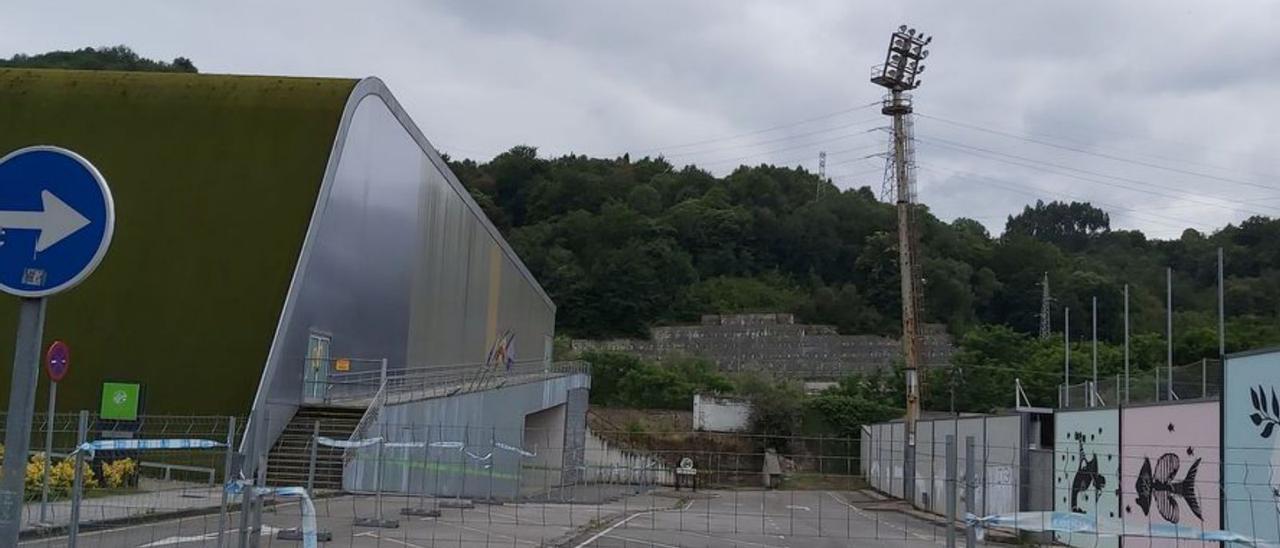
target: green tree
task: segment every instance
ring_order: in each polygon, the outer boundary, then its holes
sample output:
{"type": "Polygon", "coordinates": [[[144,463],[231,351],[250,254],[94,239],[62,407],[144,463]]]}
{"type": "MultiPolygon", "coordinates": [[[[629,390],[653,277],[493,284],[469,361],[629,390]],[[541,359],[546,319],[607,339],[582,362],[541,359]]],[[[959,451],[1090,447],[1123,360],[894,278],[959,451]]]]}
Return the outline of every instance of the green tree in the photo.
{"type": "Polygon", "coordinates": [[[157,61],[141,57],[126,45],[95,48],[88,47],[73,51],[55,51],[32,55],[16,54],[7,59],[0,59],[0,67],[19,68],[50,68],[84,70],[104,70],[150,72],[178,72],[195,73],[199,71],[191,60],[185,57],[177,57],[172,62],[157,61]]]}

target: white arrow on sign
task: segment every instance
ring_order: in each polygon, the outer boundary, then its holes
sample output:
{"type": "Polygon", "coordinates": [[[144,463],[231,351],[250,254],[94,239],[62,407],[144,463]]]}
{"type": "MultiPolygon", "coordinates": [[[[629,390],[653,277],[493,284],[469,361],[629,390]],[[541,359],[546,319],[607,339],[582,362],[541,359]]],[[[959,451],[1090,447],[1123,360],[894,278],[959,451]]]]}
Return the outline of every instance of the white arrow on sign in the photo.
{"type": "Polygon", "coordinates": [[[52,246],[90,224],[89,220],[49,191],[45,190],[41,192],[43,211],[0,211],[0,228],[38,230],[40,234],[35,246],[35,252],[41,252],[52,246]]]}

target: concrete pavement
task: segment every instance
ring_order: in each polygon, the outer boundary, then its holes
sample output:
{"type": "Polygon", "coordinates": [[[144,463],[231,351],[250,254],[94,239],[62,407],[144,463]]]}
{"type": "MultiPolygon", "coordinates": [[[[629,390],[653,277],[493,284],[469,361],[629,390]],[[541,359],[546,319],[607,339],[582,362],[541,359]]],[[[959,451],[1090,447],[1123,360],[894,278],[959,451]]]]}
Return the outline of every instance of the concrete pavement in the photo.
{"type": "MultiPolygon", "coordinates": [[[[710,491],[690,500],[674,493],[633,495],[605,504],[577,504],[526,502],[494,506],[480,505],[470,509],[444,509],[440,518],[415,518],[398,515],[401,507],[418,505],[417,498],[383,497],[383,517],[400,520],[400,528],[386,529],[353,526],[354,518],[377,516],[375,498],[346,496],[315,501],[320,527],[333,533],[332,546],[368,548],[465,548],[558,546],[565,548],[688,548],[692,547],[781,548],[871,546],[891,548],[944,546],[945,530],[938,525],[896,512],[871,512],[848,500],[845,494],[826,491],[710,491]]],[[[92,531],[81,534],[79,548],[116,547],[145,548],[217,546],[217,514],[160,521],[107,531],[92,531]]],[[[263,513],[264,533],[259,539],[260,547],[299,547],[299,542],[276,540],[277,530],[299,526],[300,506],[291,500],[263,513]]],[[[66,546],[65,537],[22,542],[23,547],[52,548],[66,546]]],[[[227,539],[235,539],[238,514],[232,513],[227,539]]]]}

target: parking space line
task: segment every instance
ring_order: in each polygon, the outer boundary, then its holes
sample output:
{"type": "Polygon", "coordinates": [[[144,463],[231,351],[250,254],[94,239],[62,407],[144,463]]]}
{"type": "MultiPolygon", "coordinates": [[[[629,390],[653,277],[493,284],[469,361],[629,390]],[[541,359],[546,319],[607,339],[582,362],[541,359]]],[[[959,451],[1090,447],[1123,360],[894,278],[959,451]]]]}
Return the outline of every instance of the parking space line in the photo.
{"type": "Polygon", "coordinates": [[[921,540],[931,541],[940,545],[946,544],[937,539],[926,536],[910,530],[906,525],[900,526],[894,523],[886,521],[881,521],[878,517],[870,515],[856,506],[833,493],[828,491],[827,494],[832,498],[841,504],[846,506],[865,519],[873,520],[877,523],[882,524],[893,529],[897,529],[905,534],[909,534],[921,540]]]}
{"type": "Polygon", "coordinates": [[[638,539],[616,535],[607,535],[601,538],[607,538],[619,540],[626,542],[635,543],[660,548],[682,548],[677,546],[655,542],[656,541],[638,539]]]}
{"type": "Polygon", "coordinates": [[[358,537],[369,537],[377,539],[381,541],[386,541],[404,546],[408,548],[425,548],[425,547],[403,541],[390,537],[383,537],[371,531],[360,533],[352,535],[358,537]]]}
{"type": "Polygon", "coordinates": [[[437,524],[444,525],[489,536],[512,541],[518,543],[522,543],[537,546],[541,544],[541,543],[530,541],[529,540],[496,533],[449,522],[437,521],[437,524]]]}

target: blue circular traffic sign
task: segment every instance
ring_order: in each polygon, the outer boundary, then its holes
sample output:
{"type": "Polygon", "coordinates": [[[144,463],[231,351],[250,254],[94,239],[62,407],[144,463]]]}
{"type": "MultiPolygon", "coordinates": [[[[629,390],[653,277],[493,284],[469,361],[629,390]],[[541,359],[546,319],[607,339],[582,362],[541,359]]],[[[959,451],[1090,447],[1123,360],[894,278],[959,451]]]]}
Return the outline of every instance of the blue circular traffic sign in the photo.
{"type": "Polygon", "coordinates": [[[100,173],[88,160],[69,150],[51,146],[34,146],[17,150],[0,159],[0,290],[17,296],[32,298],[48,296],[68,289],[83,281],[98,265],[108,249],[114,229],[114,207],[109,188],[100,173]]]}

